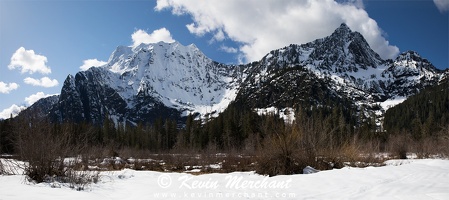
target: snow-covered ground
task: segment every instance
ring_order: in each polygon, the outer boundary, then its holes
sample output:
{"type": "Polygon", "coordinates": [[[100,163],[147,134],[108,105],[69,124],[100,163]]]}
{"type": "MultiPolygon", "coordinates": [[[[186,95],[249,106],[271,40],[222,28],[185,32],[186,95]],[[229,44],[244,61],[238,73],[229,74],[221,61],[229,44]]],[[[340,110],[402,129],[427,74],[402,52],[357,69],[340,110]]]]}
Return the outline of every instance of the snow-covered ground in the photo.
{"type": "Polygon", "coordinates": [[[31,184],[26,182],[23,175],[0,176],[0,200],[19,199],[88,199],[118,199],[122,200],[127,199],[442,199],[449,199],[449,160],[426,159],[424,160],[388,160],[385,167],[347,168],[308,174],[268,177],[259,175],[252,172],[238,172],[223,174],[192,175],[188,173],[163,173],[159,172],[126,170],[110,172],[101,172],[101,182],[91,185],[86,191],[76,191],[66,187],[52,188],[50,184],[31,184]]]}
{"type": "Polygon", "coordinates": [[[295,116],[295,112],[293,108],[285,108],[279,109],[275,107],[269,107],[267,108],[259,108],[255,109],[258,115],[267,115],[272,114],[277,115],[287,123],[293,124],[292,123],[296,120],[295,116]]]}

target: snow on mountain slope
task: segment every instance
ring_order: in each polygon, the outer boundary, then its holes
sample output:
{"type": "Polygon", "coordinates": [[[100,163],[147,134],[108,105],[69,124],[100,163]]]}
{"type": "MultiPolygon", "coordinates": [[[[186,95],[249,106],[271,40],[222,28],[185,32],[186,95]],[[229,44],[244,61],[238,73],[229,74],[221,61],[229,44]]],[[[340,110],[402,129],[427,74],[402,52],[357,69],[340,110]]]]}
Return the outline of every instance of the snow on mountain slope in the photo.
{"type": "MultiPolygon", "coordinates": [[[[385,95],[380,88],[378,81],[383,79],[382,73],[387,67],[378,54],[373,51],[360,33],[352,31],[343,23],[333,34],[325,38],[319,39],[309,43],[301,45],[292,45],[271,52],[262,59],[261,64],[262,69],[256,70],[256,81],[268,71],[275,71],[281,68],[290,67],[299,65],[309,70],[321,79],[327,79],[333,83],[328,85],[334,88],[338,93],[350,94],[356,99],[366,99],[365,103],[374,101],[381,98],[385,95]],[[367,90],[374,95],[366,95],[367,90]]],[[[267,73],[272,75],[274,73],[267,73]]]]}
{"type": "Polygon", "coordinates": [[[98,67],[93,67],[85,71],[79,72],[74,78],[69,76],[66,81],[62,90],[68,92],[62,92],[60,105],[69,102],[77,106],[60,106],[58,117],[61,121],[64,116],[76,116],[68,118],[80,119],[85,118],[94,123],[101,122],[106,115],[116,122],[123,122],[127,121],[135,124],[139,121],[146,121],[145,118],[170,117],[178,118],[174,112],[175,110],[185,116],[191,113],[203,116],[210,113],[217,114],[225,109],[230,102],[235,99],[236,93],[244,74],[238,72],[238,66],[229,66],[215,62],[208,58],[194,45],[184,46],[177,42],[171,43],[160,42],[155,44],[142,44],[136,47],[130,47],[120,46],[114,51],[105,65],[98,67]],[[75,108],[72,113],[63,107],[75,108]]]}
{"type": "MultiPolygon", "coordinates": [[[[111,71],[120,75],[118,80],[113,80],[111,84],[119,93],[125,99],[129,99],[133,96],[140,94],[151,95],[155,97],[167,106],[179,109],[188,113],[199,113],[204,115],[212,110],[221,111],[235,98],[235,94],[237,90],[237,84],[233,84],[237,77],[233,77],[232,70],[232,66],[228,66],[217,63],[208,58],[194,45],[184,46],[178,43],[165,43],[161,42],[156,44],[141,44],[135,48],[127,47],[119,47],[112,55],[108,63],[105,67],[111,71]]],[[[134,107],[133,103],[130,101],[128,107],[134,107]]]]}
{"type": "Polygon", "coordinates": [[[395,96],[401,96],[406,97],[410,95],[418,92],[421,88],[437,84],[440,79],[444,77],[444,73],[440,70],[436,69],[427,59],[421,57],[417,52],[412,51],[408,51],[399,55],[394,61],[390,61],[389,66],[382,75],[391,78],[392,80],[390,85],[388,85],[390,91],[390,95],[395,96]]]}
{"type": "Polygon", "coordinates": [[[193,113],[196,117],[204,117],[210,114],[215,117],[233,101],[241,101],[253,109],[284,108],[294,108],[297,104],[330,106],[344,102],[348,106],[359,109],[368,108],[380,115],[391,106],[429,86],[436,84],[447,76],[414,51],[405,52],[393,60],[382,60],[378,54],[372,50],[361,34],[353,31],[343,23],[330,36],[300,45],[293,44],[270,52],[259,61],[243,65],[226,65],[215,62],[208,58],[194,45],[184,46],[177,42],[171,43],[142,44],[136,47],[119,46],[111,55],[107,64],[84,71],[68,77],[64,83],[59,100],[52,109],[53,118],[60,121],[71,120],[101,123],[106,116],[117,122],[129,122],[135,124],[139,122],[150,122],[157,118],[179,118],[193,113]]]}
{"type": "MultiPolygon", "coordinates": [[[[378,54],[371,49],[369,45],[360,33],[354,32],[345,24],[341,24],[330,36],[300,45],[293,44],[280,49],[271,51],[262,60],[249,70],[248,79],[243,87],[243,93],[249,94],[245,97],[258,99],[257,93],[261,90],[260,86],[267,88],[289,88],[303,74],[309,72],[315,75],[330,91],[324,93],[338,98],[349,99],[358,107],[363,106],[377,109],[381,104],[378,115],[382,115],[385,110],[411,95],[415,94],[425,87],[436,84],[439,79],[443,76],[441,71],[437,69],[427,60],[421,57],[415,52],[409,51],[400,55],[394,60],[382,60],[378,54]],[[283,75],[281,80],[275,78],[282,71],[290,75],[283,75]],[[284,84],[280,84],[283,80],[284,84]]],[[[293,93],[302,89],[304,85],[297,84],[296,89],[292,89],[293,93]]],[[[299,103],[297,98],[291,98],[287,101],[299,103]]],[[[272,99],[280,99],[287,94],[281,94],[272,99]]],[[[294,106],[295,105],[281,105],[281,109],[294,106]]],[[[318,104],[322,104],[323,99],[314,99],[318,104]]],[[[268,108],[275,105],[273,100],[270,105],[259,109],[268,108]]],[[[307,81],[311,79],[302,79],[307,81]]]]}

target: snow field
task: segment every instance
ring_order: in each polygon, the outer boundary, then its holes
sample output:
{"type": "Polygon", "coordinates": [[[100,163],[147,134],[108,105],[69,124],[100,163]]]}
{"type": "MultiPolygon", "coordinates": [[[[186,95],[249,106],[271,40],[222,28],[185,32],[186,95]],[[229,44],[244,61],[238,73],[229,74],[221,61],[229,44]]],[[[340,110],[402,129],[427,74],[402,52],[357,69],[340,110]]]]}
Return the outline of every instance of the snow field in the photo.
{"type": "Polygon", "coordinates": [[[394,160],[386,161],[386,166],[382,167],[353,168],[349,167],[310,174],[288,175],[269,177],[256,174],[252,172],[238,172],[222,174],[205,174],[196,176],[188,173],[168,173],[148,171],[136,171],[128,169],[117,171],[101,172],[101,182],[93,184],[85,191],[76,191],[67,187],[51,188],[52,184],[47,183],[35,184],[27,183],[23,175],[0,176],[0,200],[19,199],[129,199],[449,199],[449,160],[429,159],[422,160],[394,160]]]}

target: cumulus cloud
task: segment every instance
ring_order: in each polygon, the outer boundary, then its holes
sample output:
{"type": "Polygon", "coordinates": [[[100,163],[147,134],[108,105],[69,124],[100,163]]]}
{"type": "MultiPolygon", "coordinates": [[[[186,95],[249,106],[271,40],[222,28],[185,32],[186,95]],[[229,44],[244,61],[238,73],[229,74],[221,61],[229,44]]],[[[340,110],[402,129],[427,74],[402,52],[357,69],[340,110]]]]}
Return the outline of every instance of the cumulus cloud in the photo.
{"type": "Polygon", "coordinates": [[[209,43],[220,42],[218,41],[223,41],[226,37],[223,32],[224,31],[218,31],[209,42],[209,43]]]}
{"type": "Polygon", "coordinates": [[[83,65],[79,68],[83,71],[87,70],[92,67],[98,67],[106,64],[108,63],[104,61],[100,61],[96,59],[88,59],[83,61],[83,65]]]}
{"type": "Polygon", "coordinates": [[[25,106],[18,106],[14,104],[11,107],[7,108],[0,112],[0,119],[8,119],[12,116],[13,117],[17,116],[20,112],[26,108],[25,106]]]}
{"type": "Polygon", "coordinates": [[[0,81],[0,93],[7,94],[11,91],[14,90],[18,89],[19,85],[16,83],[5,83],[0,81]]]}
{"type": "Polygon", "coordinates": [[[239,50],[235,48],[222,45],[221,47],[220,45],[220,50],[228,53],[237,53],[238,51],[239,50]]]}
{"type": "Polygon", "coordinates": [[[339,2],[351,4],[357,7],[358,8],[364,9],[365,7],[364,2],[363,4],[363,0],[340,0],[339,2]]]}
{"type": "Polygon", "coordinates": [[[142,43],[148,44],[152,43],[156,43],[162,41],[168,43],[172,43],[176,41],[172,38],[170,31],[165,28],[160,28],[162,29],[155,30],[150,34],[149,34],[145,31],[140,29],[134,32],[131,36],[133,43],[133,47],[135,47],[141,44],[142,43]]]}
{"type": "Polygon", "coordinates": [[[21,47],[12,55],[9,66],[7,67],[11,70],[12,70],[17,68],[21,70],[21,73],[27,73],[32,74],[37,72],[43,74],[50,74],[51,72],[51,68],[46,65],[47,61],[47,59],[45,56],[36,54],[33,50],[27,50],[23,47],[21,47]]]}
{"type": "Polygon", "coordinates": [[[434,3],[439,10],[439,11],[443,13],[444,12],[445,12],[449,11],[449,0],[433,0],[434,3]]]}
{"type": "Polygon", "coordinates": [[[259,0],[228,0],[224,1],[216,0],[191,0],[187,1],[169,0],[158,0],[154,9],[158,11],[169,10],[176,15],[191,15],[193,22],[185,26],[193,34],[200,36],[211,34],[215,38],[232,40],[240,44],[239,50],[247,62],[258,60],[271,50],[283,47],[292,44],[303,44],[329,35],[344,22],[354,31],[360,32],[375,51],[383,58],[395,58],[399,52],[398,48],[389,44],[382,34],[383,32],[374,20],[369,17],[367,12],[363,8],[363,2],[359,0],[351,0],[340,3],[333,0],[277,0],[260,2],[259,0]]]}
{"type": "Polygon", "coordinates": [[[24,79],[24,81],[27,85],[28,84],[35,86],[47,87],[53,87],[58,85],[60,83],[55,79],[53,79],[53,80],[47,77],[44,77],[40,79],[36,79],[29,77],[28,77],[24,79]]]}
{"type": "Polygon", "coordinates": [[[55,95],[56,94],[45,94],[42,92],[38,92],[35,94],[33,94],[25,98],[25,103],[26,101],[27,105],[31,105],[38,101],[39,99],[44,98],[55,95]]]}

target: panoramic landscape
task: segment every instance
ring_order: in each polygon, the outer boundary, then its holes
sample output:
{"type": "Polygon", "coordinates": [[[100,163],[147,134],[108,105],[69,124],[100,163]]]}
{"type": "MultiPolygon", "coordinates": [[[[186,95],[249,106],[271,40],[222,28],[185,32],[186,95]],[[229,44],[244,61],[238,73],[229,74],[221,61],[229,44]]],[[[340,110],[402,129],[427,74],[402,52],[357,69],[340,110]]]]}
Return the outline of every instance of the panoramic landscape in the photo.
{"type": "Polygon", "coordinates": [[[444,0],[414,1],[325,0],[319,1],[189,1],[160,0],[156,1],[0,1],[0,96],[0,199],[201,199],[449,199],[449,2],[444,0]]]}

